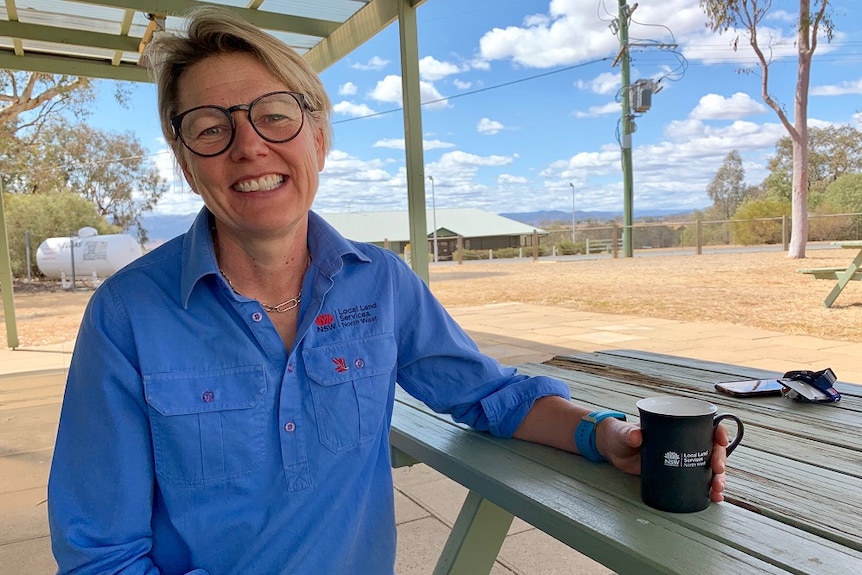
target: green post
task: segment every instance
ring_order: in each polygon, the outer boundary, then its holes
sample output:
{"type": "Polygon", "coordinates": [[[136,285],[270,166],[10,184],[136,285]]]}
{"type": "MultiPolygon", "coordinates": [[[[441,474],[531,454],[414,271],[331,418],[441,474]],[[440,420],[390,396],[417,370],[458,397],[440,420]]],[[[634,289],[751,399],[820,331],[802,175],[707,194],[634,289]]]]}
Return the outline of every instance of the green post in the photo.
{"type": "Polygon", "coordinates": [[[398,0],[398,14],[401,56],[404,127],[405,135],[408,208],[410,221],[411,267],[426,284],[430,284],[428,238],[422,132],[417,24],[415,7],[410,0],[398,0]]]}
{"type": "Polygon", "coordinates": [[[621,66],[621,90],[622,110],[621,143],[623,186],[623,257],[633,257],[633,250],[632,226],[633,222],[633,193],[632,138],[631,93],[629,41],[629,32],[628,28],[631,12],[625,0],[619,0],[619,9],[618,14],[621,66]]]}
{"type": "Polygon", "coordinates": [[[5,197],[2,179],[0,179],[0,288],[2,292],[3,306],[7,337],[7,345],[13,349],[17,348],[20,344],[18,338],[14,306],[12,273],[11,268],[11,261],[5,217],[4,197],[5,197]]]}

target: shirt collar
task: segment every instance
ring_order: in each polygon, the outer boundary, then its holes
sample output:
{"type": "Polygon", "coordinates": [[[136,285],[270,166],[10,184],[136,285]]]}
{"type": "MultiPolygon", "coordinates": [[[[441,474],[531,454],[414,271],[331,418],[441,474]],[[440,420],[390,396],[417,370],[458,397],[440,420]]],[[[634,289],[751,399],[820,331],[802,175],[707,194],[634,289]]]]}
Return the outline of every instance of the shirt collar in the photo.
{"type": "MultiPolygon", "coordinates": [[[[182,254],[181,293],[183,307],[187,308],[194,286],[205,276],[218,274],[218,266],[212,240],[212,215],[205,206],[200,211],[183,240],[182,254]]],[[[326,276],[333,277],[342,269],[346,260],[351,259],[362,262],[371,262],[369,258],[357,249],[353,243],[345,238],[319,215],[311,211],[308,215],[308,243],[310,254],[315,266],[326,276]]]]}

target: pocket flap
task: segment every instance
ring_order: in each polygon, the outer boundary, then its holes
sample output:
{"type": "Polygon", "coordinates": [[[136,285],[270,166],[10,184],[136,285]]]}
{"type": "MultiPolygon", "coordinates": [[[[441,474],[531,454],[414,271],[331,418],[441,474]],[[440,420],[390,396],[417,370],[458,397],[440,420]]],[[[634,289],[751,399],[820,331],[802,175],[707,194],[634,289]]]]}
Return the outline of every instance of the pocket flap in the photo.
{"type": "Polygon", "coordinates": [[[211,370],[202,370],[160,373],[145,375],[143,381],[147,403],[161,414],[167,416],[237,409],[247,409],[256,405],[264,396],[266,389],[266,380],[265,371],[262,366],[257,365],[211,370]]]}
{"type": "Polygon", "coordinates": [[[306,371],[311,379],[320,385],[326,386],[335,385],[360,378],[375,376],[391,372],[395,365],[397,357],[397,350],[394,338],[389,334],[354,340],[339,342],[304,350],[303,355],[306,371]]]}

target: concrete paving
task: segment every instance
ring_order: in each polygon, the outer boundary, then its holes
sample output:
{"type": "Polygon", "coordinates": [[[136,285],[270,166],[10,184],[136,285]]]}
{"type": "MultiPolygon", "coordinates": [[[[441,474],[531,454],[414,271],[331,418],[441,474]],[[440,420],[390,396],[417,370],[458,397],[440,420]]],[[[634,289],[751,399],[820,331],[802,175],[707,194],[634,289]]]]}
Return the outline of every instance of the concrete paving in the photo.
{"type": "MultiPolygon", "coordinates": [[[[633,349],[743,365],[779,372],[795,369],[821,369],[831,366],[842,381],[862,382],[862,342],[835,341],[718,323],[701,323],[575,311],[546,306],[511,303],[457,308],[449,310],[485,352],[509,364],[544,361],[555,355],[611,349],[633,349]]],[[[0,350],[0,569],[4,575],[52,574],[57,568],[51,555],[46,516],[46,483],[63,390],[63,381],[74,344],[68,343],[29,349],[0,350]]],[[[430,575],[467,492],[462,487],[424,465],[394,470],[399,546],[396,569],[399,575],[430,575]]],[[[495,575],[587,575],[612,573],[519,519],[515,519],[491,574],[495,575]]]]}

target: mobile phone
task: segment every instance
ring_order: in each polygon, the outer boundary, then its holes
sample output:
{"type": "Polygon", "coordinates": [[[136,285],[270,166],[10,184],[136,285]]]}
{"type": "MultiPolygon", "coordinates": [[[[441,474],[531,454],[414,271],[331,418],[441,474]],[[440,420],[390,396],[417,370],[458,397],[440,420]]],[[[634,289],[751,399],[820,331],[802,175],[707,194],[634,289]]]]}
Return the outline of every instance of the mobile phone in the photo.
{"type": "Polygon", "coordinates": [[[775,396],[782,396],[782,390],[784,386],[780,380],[776,379],[746,380],[720,383],[715,384],[715,388],[719,391],[735,397],[775,396]]]}

